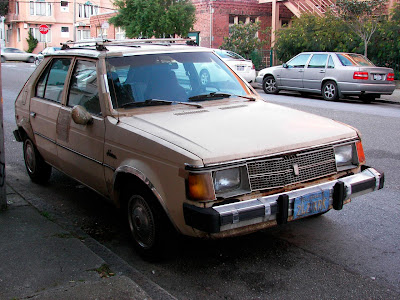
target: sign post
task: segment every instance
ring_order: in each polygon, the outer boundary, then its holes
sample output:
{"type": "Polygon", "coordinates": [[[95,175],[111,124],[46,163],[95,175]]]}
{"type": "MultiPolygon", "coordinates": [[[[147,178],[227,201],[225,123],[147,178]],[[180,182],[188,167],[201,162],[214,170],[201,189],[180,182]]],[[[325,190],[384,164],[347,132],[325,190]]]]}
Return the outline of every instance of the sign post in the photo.
{"type": "Polygon", "coordinates": [[[4,138],[3,117],[3,102],[2,91],[1,70],[1,63],[0,65],[0,211],[6,209],[7,207],[6,190],[6,186],[5,181],[6,183],[5,174],[5,153],[4,138]]]}

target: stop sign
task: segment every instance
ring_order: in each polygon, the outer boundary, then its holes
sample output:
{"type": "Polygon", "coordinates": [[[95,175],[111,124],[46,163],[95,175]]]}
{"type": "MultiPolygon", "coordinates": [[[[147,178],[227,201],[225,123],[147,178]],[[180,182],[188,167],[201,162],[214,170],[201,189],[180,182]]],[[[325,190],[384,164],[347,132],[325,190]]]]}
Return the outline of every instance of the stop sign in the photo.
{"type": "Polygon", "coordinates": [[[49,30],[49,27],[46,25],[40,25],[39,28],[39,32],[43,34],[47,34],[49,30]]]}

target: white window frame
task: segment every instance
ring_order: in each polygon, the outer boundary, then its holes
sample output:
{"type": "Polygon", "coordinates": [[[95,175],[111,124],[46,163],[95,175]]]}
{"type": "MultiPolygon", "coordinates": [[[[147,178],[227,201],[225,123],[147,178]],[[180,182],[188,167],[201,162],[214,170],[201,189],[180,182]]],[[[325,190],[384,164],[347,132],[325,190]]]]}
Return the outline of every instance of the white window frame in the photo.
{"type": "Polygon", "coordinates": [[[125,30],[121,27],[116,27],[115,30],[115,39],[119,40],[126,39],[126,34],[125,30]]]}
{"type": "Polygon", "coordinates": [[[37,28],[31,28],[29,29],[33,37],[37,39],[39,41],[37,42],[41,42],[50,43],[52,40],[52,32],[50,27],[49,30],[47,34],[41,34],[39,31],[39,27],[35,27],[37,28]]]}
{"type": "Polygon", "coordinates": [[[38,0],[36,1],[30,1],[29,4],[30,15],[41,16],[52,16],[52,3],[48,3],[43,0],[38,0]]]}

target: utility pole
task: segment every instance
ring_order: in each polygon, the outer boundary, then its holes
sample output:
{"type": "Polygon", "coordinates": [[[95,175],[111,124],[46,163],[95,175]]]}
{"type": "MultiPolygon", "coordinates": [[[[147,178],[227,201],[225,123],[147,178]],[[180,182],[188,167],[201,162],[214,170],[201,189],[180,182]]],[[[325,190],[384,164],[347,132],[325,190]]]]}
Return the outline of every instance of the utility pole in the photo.
{"type": "Polygon", "coordinates": [[[3,116],[3,104],[2,89],[1,70],[1,66],[2,64],[0,62],[0,210],[5,210],[7,207],[6,191],[5,178],[5,160],[4,137],[3,116]]]}

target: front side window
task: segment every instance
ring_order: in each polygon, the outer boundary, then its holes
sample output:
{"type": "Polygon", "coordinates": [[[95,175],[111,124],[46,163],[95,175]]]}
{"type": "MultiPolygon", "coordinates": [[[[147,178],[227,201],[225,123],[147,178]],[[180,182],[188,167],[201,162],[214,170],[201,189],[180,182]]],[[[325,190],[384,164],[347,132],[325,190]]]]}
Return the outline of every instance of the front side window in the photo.
{"type": "Polygon", "coordinates": [[[98,94],[97,73],[96,67],[96,63],[92,61],[87,61],[81,60],[76,63],[72,76],[69,93],[67,103],[68,106],[72,107],[76,105],[80,105],[84,107],[88,112],[97,115],[99,115],[101,112],[98,94]]]}
{"type": "Polygon", "coordinates": [[[289,61],[287,64],[289,68],[304,68],[310,56],[310,54],[301,54],[297,56],[289,61]]]}
{"type": "Polygon", "coordinates": [[[199,52],[197,53],[177,53],[142,55],[110,58],[107,59],[107,74],[109,91],[112,102],[114,108],[131,108],[136,106],[170,104],[175,101],[184,102],[193,102],[215,100],[239,95],[243,96],[250,93],[245,84],[212,52],[199,52]]]}
{"type": "Polygon", "coordinates": [[[54,59],[50,65],[46,69],[40,77],[36,87],[36,92],[35,96],[60,103],[62,99],[62,93],[64,88],[65,82],[69,67],[71,63],[71,59],[65,58],[59,59],[54,59]]]}
{"type": "Polygon", "coordinates": [[[308,65],[308,68],[325,68],[328,56],[328,54],[314,54],[311,59],[308,65]]]}

